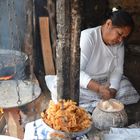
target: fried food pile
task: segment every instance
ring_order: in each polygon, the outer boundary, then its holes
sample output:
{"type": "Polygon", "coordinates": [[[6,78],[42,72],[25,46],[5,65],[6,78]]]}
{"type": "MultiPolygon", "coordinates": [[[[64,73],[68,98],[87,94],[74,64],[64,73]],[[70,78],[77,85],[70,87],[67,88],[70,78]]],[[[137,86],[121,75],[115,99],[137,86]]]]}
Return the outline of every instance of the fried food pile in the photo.
{"type": "Polygon", "coordinates": [[[92,122],[91,117],[84,109],[78,106],[76,106],[76,102],[74,102],[71,100],[61,100],[56,104],[51,100],[50,99],[49,106],[45,111],[41,113],[41,116],[44,122],[52,128],[56,130],[60,130],[66,132],[76,132],[81,131],[85,129],[90,127],[92,122]]]}

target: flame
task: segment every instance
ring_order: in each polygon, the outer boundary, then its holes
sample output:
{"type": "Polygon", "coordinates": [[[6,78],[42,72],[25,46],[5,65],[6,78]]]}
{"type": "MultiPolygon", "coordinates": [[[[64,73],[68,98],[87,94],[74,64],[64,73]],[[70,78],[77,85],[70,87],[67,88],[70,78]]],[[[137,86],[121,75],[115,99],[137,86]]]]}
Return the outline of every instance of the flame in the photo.
{"type": "Polygon", "coordinates": [[[0,108],[0,114],[3,114],[3,110],[4,109],[0,108]]]}
{"type": "Polygon", "coordinates": [[[11,75],[9,76],[2,76],[1,75],[0,80],[7,80],[12,79],[13,76],[11,75]]]}

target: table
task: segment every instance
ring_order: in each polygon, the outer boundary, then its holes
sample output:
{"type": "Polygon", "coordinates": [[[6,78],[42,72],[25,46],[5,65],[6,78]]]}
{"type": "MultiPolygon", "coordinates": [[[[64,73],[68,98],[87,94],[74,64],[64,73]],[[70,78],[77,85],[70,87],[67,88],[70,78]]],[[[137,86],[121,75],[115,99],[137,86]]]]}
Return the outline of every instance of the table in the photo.
{"type": "Polygon", "coordinates": [[[49,132],[47,132],[45,124],[43,123],[41,119],[37,119],[39,120],[36,120],[32,122],[27,123],[25,126],[24,140],[35,139],[33,140],[42,139],[46,139],[47,133],[49,132]]]}
{"type": "Polygon", "coordinates": [[[7,132],[8,135],[22,139],[23,139],[24,133],[24,129],[21,125],[19,121],[20,120],[20,116],[19,114],[20,110],[18,107],[25,105],[33,101],[37,98],[38,98],[41,92],[41,90],[37,81],[21,80],[8,80],[6,81],[1,81],[0,84],[0,107],[2,107],[4,111],[4,116],[6,120],[7,128],[8,131],[7,132]],[[18,83],[18,87],[17,86],[17,81],[18,83]],[[18,89],[18,93],[17,91],[17,87],[18,89]]]}
{"type": "MultiPolygon", "coordinates": [[[[43,139],[47,139],[48,133],[53,130],[51,130],[51,129],[46,126],[46,124],[41,120],[43,119],[39,119],[37,120],[36,120],[32,122],[27,123],[25,126],[24,140],[28,140],[35,139],[33,140],[43,139]]],[[[100,140],[99,135],[99,134],[97,135],[98,132],[94,126],[92,126],[92,129],[85,135],[82,136],[85,137],[86,137],[86,135],[88,136],[89,140],[94,140],[92,139],[96,140],[100,140]]],[[[73,138],[76,140],[80,140],[80,139],[78,136],[77,138],[73,138]]]]}

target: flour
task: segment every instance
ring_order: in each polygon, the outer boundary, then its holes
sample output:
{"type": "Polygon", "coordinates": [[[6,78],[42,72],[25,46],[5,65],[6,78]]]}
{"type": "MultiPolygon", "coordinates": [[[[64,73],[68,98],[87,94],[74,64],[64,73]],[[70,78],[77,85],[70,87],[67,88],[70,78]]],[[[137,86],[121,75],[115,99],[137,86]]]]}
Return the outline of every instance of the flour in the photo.
{"type": "Polygon", "coordinates": [[[122,103],[115,101],[117,100],[113,100],[109,99],[111,100],[107,100],[100,102],[100,104],[99,105],[102,110],[107,111],[114,112],[115,111],[119,111],[123,109],[123,104],[120,104],[122,103]]]}

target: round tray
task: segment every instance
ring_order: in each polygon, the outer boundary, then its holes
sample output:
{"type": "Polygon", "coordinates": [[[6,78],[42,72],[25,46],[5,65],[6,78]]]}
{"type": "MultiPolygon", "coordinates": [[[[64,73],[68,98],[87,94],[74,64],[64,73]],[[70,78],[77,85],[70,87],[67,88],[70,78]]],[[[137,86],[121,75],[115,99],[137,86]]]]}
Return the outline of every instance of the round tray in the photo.
{"type": "MultiPolygon", "coordinates": [[[[81,131],[75,132],[66,132],[58,130],[56,130],[52,128],[48,125],[42,120],[42,122],[46,125],[46,129],[49,131],[54,131],[60,133],[58,132],[63,133],[67,135],[72,138],[78,137],[79,135],[79,137],[85,134],[86,134],[91,130],[93,122],[92,124],[91,122],[91,125],[87,128],[81,131]]],[[[90,116],[91,116],[91,115],[90,114],[90,116]]]]}
{"type": "Polygon", "coordinates": [[[8,80],[6,81],[0,81],[0,107],[5,108],[3,109],[9,108],[18,107],[26,104],[29,103],[37,98],[38,98],[41,93],[41,90],[38,83],[36,82],[35,82],[28,80],[8,80]],[[21,102],[19,105],[17,101],[18,101],[18,100],[17,83],[18,82],[19,95],[20,97],[21,102]],[[34,92],[34,97],[33,94],[33,90],[34,92]]]}

